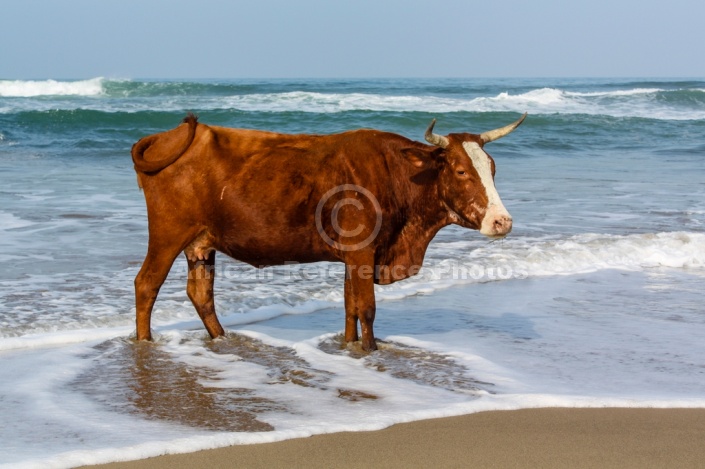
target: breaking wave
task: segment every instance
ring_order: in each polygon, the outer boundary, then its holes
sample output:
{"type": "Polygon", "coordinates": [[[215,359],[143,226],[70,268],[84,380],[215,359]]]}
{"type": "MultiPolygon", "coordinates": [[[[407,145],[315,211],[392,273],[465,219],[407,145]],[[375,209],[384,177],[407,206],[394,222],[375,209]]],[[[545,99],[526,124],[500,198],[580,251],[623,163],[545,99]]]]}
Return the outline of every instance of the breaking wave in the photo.
{"type": "Polygon", "coordinates": [[[322,85],[289,83],[285,85],[274,82],[251,83],[237,81],[215,82],[206,81],[196,82],[112,80],[101,78],[77,81],[0,81],[0,98],[43,98],[38,102],[30,100],[19,103],[4,103],[0,108],[4,112],[63,110],[89,110],[107,112],[177,112],[185,110],[207,111],[280,112],[337,113],[353,111],[453,113],[462,112],[528,112],[532,114],[576,114],[672,120],[705,120],[705,90],[696,83],[654,83],[627,83],[620,89],[587,87],[578,91],[577,86],[516,87],[504,91],[498,86],[479,86],[470,81],[456,93],[449,94],[434,86],[411,90],[391,83],[388,88],[381,86],[367,88],[354,82],[326,88],[322,85]],[[51,97],[97,97],[101,99],[51,100],[51,97]]]}
{"type": "Polygon", "coordinates": [[[30,97],[53,96],[98,96],[104,94],[104,89],[103,85],[105,80],[102,78],[93,78],[93,79],[74,81],[63,81],[51,80],[35,81],[13,80],[0,80],[0,97],[30,97]]]}
{"type": "Polygon", "coordinates": [[[500,246],[480,244],[476,241],[459,241],[435,243],[430,246],[426,262],[418,276],[380,289],[379,299],[395,299],[419,293],[429,293],[436,290],[458,285],[506,280],[521,280],[531,278],[562,275],[577,275],[608,269],[635,271],[664,268],[671,269],[684,269],[692,273],[705,272],[705,234],[689,232],[673,232],[627,235],[581,234],[557,238],[516,238],[506,241],[500,246]]]}

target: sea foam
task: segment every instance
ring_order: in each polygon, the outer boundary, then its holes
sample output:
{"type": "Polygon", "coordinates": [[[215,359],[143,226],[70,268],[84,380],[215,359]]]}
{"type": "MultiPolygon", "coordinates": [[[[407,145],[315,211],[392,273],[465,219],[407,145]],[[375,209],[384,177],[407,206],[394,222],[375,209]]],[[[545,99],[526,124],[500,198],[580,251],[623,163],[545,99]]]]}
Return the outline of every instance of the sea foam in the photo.
{"type": "Polygon", "coordinates": [[[234,109],[251,112],[288,112],[335,113],[353,111],[450,113],[460,112],[528,112],[532,114],[571,114],[604,115],[616,117],[632,117],[671,120],[695,120],[705,118],[705,112],[691,109],[681,109],[670,105],[668,99],[655,101],[659,93],[668,95],[671,91],[653,88],[641,88],[600,92],[576,92],[546,87],[515,94],[507,91],[493,96],[467,97],[418,96],[399,96],[357,93],[326,93],[303,91],[280,93],[234,95],[212,103],[202,103],[208,107],[213,106],[217,109],[234,109]]]}
{"type": "Polygon", "coordinates": [[[9,80],[0,80],[0,97],[28,97],[51,96],[96,96],[104,93],[103,83],[104,79],[99,77],[93,79],[74,81],[59,81],[50,79],[41,81],[9,80]]]}
{"type": "Polygon", "coordinates": [[[28,226],[33,224],[33,222],[20,218],[16,216],[11,213],[0,211],[0,231],[2,231],[28,226]]]}

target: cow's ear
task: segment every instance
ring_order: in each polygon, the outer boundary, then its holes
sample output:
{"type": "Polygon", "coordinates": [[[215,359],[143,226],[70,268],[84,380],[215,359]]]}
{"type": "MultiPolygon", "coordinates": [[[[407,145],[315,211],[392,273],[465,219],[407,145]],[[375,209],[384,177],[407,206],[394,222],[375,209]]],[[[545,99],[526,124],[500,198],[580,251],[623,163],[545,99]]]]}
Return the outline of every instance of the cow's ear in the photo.
{"type": "Polygon", "coordinates": [[[402,155],[413,165],[418,168],[427,168],[434,165],[436,158],[435,154],[426,150],[415,148],[405,148],[401,150],[402,155]]]}

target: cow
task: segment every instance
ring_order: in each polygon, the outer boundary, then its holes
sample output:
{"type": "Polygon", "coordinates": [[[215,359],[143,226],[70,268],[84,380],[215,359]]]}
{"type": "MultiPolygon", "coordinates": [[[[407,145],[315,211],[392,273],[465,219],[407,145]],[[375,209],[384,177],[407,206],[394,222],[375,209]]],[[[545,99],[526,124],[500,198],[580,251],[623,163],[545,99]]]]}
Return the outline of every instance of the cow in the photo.
{"type": "Polygon", "coordinates": [[[217,317],[214,304],[215,251],[259,268],[290,263],[341,262],[345,264],[344,297],[346,343],[360,341],[364,351],[377,350],[373,327],[376,310],[374,284],[389,284],[418,274],[428,245],[441,228],[453,224],[478,231],[489,238],[502,238],[512,230],[512,220],[494,186],[495,162],[484,150],[484,145],[510,133],[524,121],[526,114],[510,125],[479,134],[453,133],[445,136],[434,133],[434,118],[425,133],[427,145],[396,134],[364,128],[331,135],[297,135],[205,125],[190,113],[177,128],[142,138],[133,145],[131,153],[139,185],[146,200],[149,238],[146,257],[135,279],[136,317],[136,340],[151,340],[150,318],[157,294],[178,254],[184,253],[189,267],[186,292],[212,339],[225,334],[217,317]]]}

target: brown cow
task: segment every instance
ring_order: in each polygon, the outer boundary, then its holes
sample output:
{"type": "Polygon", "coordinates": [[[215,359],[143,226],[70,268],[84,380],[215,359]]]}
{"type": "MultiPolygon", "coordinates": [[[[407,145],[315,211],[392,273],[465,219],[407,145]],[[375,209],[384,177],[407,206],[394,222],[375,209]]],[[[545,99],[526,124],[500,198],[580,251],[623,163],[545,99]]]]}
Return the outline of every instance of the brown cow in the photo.
{"type": "Polygon", "coordinates": [[[178,128],[143,138],[133,146],[132,156],[140,187],[144,188],[149,224],[149,242],[146,258],[135,280],[137,340],[151,340],[150,317],[159,290],[178,254],[184,252],[188,262],[187,293],[212,338],[225,334],[215,313],[213,293],[215,250],[257,267],[322,261],[343,262],[347,266],[344,285],[346,342],[358,341],[358,319],[361,327],[362,347],[366,350],[376,350],[373,326],[376,309],[373,283],[388,284],[418,274],[429,242],[442,227],[453,224],[477,230],[493,239],[509,234],[513,221],[501,202],[494,185],[495,163],[483,149],[484,144],[507,135],[523,122],[526,114],[511,125],[478,135],[465,133],[442,136],[433,133],[434,119],[424,135],[431,146],[378,130],[357,130],[331,135],[294,135],[210,126],[198,123],[196,117],[190,114],[178,128]]]}

